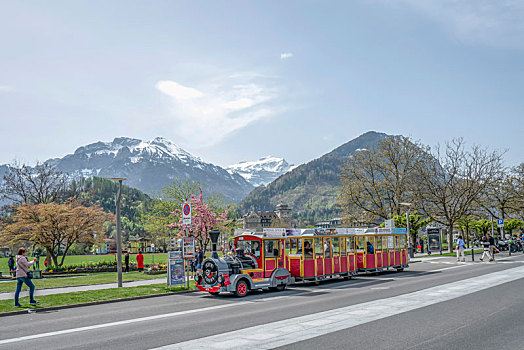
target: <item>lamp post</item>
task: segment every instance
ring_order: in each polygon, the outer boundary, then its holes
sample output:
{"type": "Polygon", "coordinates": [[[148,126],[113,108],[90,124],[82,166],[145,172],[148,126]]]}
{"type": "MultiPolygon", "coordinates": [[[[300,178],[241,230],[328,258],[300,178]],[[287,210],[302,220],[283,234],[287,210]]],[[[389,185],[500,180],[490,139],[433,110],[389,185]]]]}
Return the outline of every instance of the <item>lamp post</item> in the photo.
{"type": "Polygon", "coordinates": [[[398,204],[409,207],[406,213],[406,226],[407,232],[409,239],[411,249],[410,254],[410,258],[414,258],[414,254],[413,247],[414,247],[410,230],[410,222],[409,215],[412,203],[408,203],[404,202],[398,204]]]}
{"type": "Polygon", "coordinates": [[[122,182],[127,178],[111,178],[107,177],[106,179],[118,182],[119,186],[116,198],[116,223],[117,235],[116,239],[117,245],[117,264],[118,284],[118,288],[122,287],[122,245],[121,224],[120,209],[122,189],[122,182]]]}

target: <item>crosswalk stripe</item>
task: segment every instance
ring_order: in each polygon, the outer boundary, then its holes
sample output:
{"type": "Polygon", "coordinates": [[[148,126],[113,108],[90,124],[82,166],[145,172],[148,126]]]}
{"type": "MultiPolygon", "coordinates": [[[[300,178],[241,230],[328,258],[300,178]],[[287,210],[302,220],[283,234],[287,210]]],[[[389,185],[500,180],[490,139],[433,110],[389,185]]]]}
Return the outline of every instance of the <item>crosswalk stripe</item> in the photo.
{"type": "Polygon", "coordinates": [[[397,296],[345,307],[309,315],[297,317],[261,325],[164,346],[154,350],[198,349],[271,349],[335,332],[387,317],[417,309],[463,296],[502,284],[524,278],[524,266],[492,273],[397,296]]]}

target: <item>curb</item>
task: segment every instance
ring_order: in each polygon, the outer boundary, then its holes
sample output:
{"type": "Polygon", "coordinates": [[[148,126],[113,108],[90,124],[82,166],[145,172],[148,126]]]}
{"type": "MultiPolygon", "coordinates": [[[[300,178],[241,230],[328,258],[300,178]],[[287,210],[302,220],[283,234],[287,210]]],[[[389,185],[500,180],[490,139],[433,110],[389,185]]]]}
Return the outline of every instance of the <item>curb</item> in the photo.
{"type": "Polygon", "coordinates": [[[186,291],[180,291],[170,292],[158,294],[146,295],[131,297],[90,302],[76,304],[66,305],[47,307],[35,309],[26,309],[1,313],[0,314],[0,318],[6,316],[11,316],[16,315],[36,313],[43,311],[51,311],[65,309],[87,306],[98,305],[112,303],[144,299],[180,294],[186,294],[196,292],[199,290],[188,290],[186,291]],[[34,313],[29,311],[34,310],[34,313]]]}

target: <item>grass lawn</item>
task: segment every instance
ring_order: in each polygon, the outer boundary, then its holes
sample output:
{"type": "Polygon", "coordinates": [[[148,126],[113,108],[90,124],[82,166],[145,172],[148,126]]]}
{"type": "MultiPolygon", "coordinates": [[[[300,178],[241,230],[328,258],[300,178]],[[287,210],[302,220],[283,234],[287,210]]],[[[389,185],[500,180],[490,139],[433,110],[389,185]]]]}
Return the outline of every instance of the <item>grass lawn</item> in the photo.
{"type": "MultiPolygon", "coordinates": [[[[69,265],[85,263],[93,263],[103,261],[116,261],[116,255],[69,255],[65,257],[64,265],[69,265]]],[[[144,254],[144,264],[149,265],[153,263],[153,258],[155,263],[167,263],[167,254],[163,253],[159,253],[157,254],[144,254]]],[[[4,275],[8,275],[8,258],[0,258],[0,270],[4,275]]],[[[130,254],[130,263],[136,263],[136,254],[130,254]]],[[[43,268],[43,263],[45,259],[45,255],[44,257],[40,257],[40,267],[43,268]]],[[[27,260],[32,260],[29,256],[27,260]]]]}
{"type": "MultiPolygon", "coordinates": [[[[37,279],[32,279],[37,289],[43,289],[61,287],[96,284],[109,283],[117,283],[117,272],[103,272],[99,273],[72,275],[69,277],[37,279]]],[[[156,275],[147,275],[137,271],[127,273],[123,273],[123,281],[127,281],[146,280],[160,278],[166,278],[167,273],[156,275]]],[[[13,292],[16,288],[16,281],[0,282],[0,292],[13,292]]],[[[24,283],[23,290],[28,290],[28,287],[24,283]]]]}
{"type": "MultiPolygon", "coordinates": [[[[136,296],[151,295],[165,293],[170,291],[165,284],[157,284],[153,285],[125,288],[118,288],[99,290],[51,295],[36,297],[39,304],[34,306],[30,305],[28,297],[20,298],[21,309],[14,306],[13,300],[0,300],[0,313],[18,310],[28,308],[38,310],[39,308],[66,305],[71,305],[88,302],[110,300],[136,296]]],[[[186,290],[186,287],[177,287],[172,289],[175,291],[186,290]]],[[[190,289],[194,289],[194,282],[191,280],[190,289]]]]}

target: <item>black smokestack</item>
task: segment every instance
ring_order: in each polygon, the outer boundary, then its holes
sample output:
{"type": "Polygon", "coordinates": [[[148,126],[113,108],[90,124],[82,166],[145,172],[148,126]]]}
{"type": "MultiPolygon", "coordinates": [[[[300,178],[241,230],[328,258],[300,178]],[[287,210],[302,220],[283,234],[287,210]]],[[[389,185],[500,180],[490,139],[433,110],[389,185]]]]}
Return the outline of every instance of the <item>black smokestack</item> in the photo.
{"type": "Polygon", "coordinates": [[[220,236],[220,231],[218,230],[210,230],[209,233],[211,239],[212,245],[212,258],[218,259],[217,249],[217,245],[219,234],[220,236]]]}

